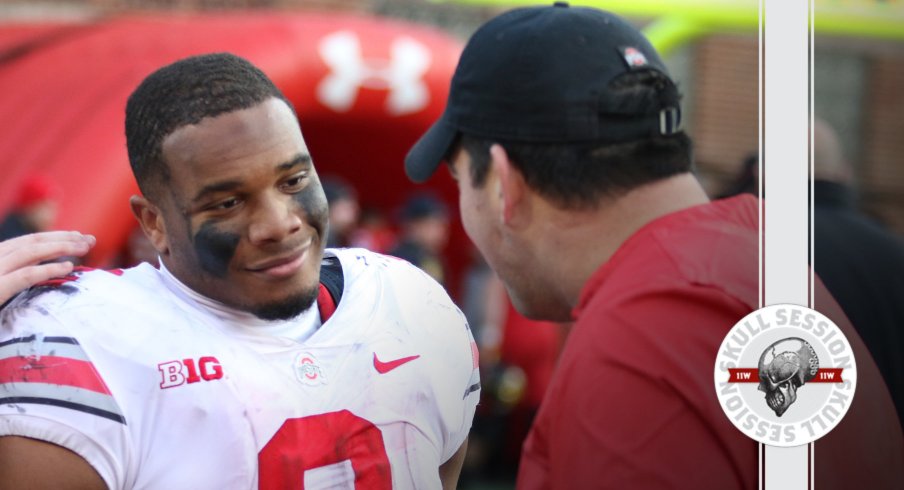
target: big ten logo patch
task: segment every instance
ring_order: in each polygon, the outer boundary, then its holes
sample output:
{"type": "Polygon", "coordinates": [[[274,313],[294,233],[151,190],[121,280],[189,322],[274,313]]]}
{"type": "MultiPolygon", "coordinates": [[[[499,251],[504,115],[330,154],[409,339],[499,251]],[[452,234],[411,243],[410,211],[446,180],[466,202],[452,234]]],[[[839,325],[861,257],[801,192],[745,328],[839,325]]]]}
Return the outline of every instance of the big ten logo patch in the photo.
{"type": "Polygon", "coordinates": [[[176,360],[165,362],[158,364],[158,369],[162,377],[160,388],[164,389],[189,384],[196,383],[200,381],[211,381],[223,378],[223,370],[221,365],[215,357],[209,356],[205,356],[197,359],[188,358],[180,360],[176,360]]]}
{"type": "Polygon", "coordinates": [[[841,330],[829,319],[815,310],[796,305],[780,304],[759,309],[746,316],[731,329],[722,344],[716,362],[714,377],[716,392],[723,410],[735,426],[749,437],[767,445],[785,447],[807,444],[820,438],[836,426],[849,408],[856,388],[857,372],[852,349],[841,330]]]}

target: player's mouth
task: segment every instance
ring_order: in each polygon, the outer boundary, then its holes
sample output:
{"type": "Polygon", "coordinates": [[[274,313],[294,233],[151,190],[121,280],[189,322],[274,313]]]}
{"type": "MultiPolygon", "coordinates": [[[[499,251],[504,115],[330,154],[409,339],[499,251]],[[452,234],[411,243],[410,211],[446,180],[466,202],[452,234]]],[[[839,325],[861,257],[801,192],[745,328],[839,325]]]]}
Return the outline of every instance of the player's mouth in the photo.
{"type": "Polygon", "coordinates": [[[279,279],[290,277],[297,273],[302,267],[305,262],[312,243],[312,239],[308,239],[303,245],[290,253],[277,256],[257,263],[245,268],[250,272],[270,278],[279,279]]]}

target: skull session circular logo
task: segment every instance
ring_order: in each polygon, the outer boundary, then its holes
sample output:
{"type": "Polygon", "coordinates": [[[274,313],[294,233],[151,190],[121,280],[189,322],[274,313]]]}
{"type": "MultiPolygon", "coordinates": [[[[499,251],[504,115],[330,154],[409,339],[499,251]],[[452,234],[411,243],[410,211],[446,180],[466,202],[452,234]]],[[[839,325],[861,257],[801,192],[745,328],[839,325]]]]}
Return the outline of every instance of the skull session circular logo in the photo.
{"type": "Polygon", "coordinates": [[[780,304],[762,308],[749,314],[731,329],[721,345],[715,365],[714,380],[718,399],[729,420],[748,437],[767,445],[785,447],[802,445],[815,441],[835,427],[848,410],[854,394],[857,380],[855,360],[851,346],[839,328],[829,319],[817,311],[797,305],[780,304]]]}

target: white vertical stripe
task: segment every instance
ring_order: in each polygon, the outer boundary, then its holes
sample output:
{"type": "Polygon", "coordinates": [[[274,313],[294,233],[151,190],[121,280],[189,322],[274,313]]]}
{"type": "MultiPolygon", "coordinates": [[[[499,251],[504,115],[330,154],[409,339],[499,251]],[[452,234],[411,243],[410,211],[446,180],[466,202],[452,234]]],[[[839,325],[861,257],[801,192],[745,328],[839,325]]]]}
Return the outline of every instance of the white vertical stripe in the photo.
{"type": "MultiPolygon", "coordinates": [[[[758,196],[763,200],[764,194],[764,156],[765,149],[763,135],[764,116],[763,112],[764,104],[764,69],[763,56],[765,48],[763,36],[764,0],[759,0],[758,48],[758,136],[759,140],[758,155],[758,196]]],[[[758,223],[760,234],[758,241],[758,261],[759,271],[758,307],[763,308],[764,304],[763,290],[764,286],[764,252],[763,248],[764,236],[763,230],[764,224],[762,200],[758,211],[758,223]]]]}
{"type": "Polygon", "coordinates": [[[808,299],[808,159],[808,69],[807,4],[798,0],[766,0],[765,39],[765,149],[764,160],[765,194],[765,305],[784,303],[807,305],[808,299]]]}
{"type": "MultiPolygon", "coordinates": [[[[765,0],[764,37],[764,84],[763,171],[765,192],[764,283],[764,304],[768,305],[780,303],[809,304],[808,242],[809,234],[808,190],[809,164],[808,138],[809,94],[809,1],[793,0],[765,0]]],[[[765,490],[808,489],[808,446],[781,448],[765,446],[765,490]]]]}

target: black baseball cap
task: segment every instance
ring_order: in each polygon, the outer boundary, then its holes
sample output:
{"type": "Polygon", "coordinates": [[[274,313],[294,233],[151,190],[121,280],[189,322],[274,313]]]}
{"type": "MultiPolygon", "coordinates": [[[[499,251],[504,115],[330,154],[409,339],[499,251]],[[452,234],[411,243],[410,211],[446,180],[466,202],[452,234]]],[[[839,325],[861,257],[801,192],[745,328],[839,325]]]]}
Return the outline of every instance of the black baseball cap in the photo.
{"type": "Polygon", "coordinates": [[[589,7],[570,7],[566,2],[557,2],[552,6],[530,7],[512,10],[492,19],[478,29],[465,46],[452,80],[446,108],[443,114],[410,150],[405,160],[406,174],[415,182],[425,182],[440,164],[459,133],[510,142],[532,142],[539,143],[624,142],[680,131],[680,95],[664,64],[647,39],[625,20],[611,13],[589,7]],[[616,95],[609,87],[610,82],[622,74],[641,70],[654,70],[663,74],[666,81],[653,96],[616,95]]]}

